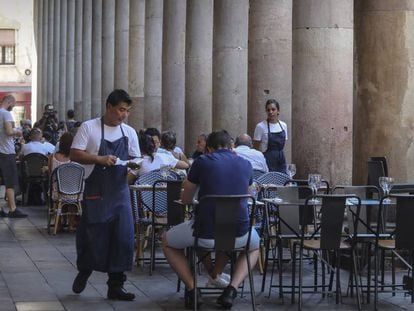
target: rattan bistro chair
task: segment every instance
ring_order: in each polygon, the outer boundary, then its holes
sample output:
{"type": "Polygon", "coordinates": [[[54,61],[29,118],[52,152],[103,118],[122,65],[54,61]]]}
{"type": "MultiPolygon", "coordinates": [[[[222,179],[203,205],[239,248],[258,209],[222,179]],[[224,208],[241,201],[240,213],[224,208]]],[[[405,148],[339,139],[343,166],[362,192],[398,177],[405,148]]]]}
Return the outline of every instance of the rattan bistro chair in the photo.
{"type": "Polygon", "coordinates": [[[249,258],[249,248],[251,236],[251,231],[254,223],[256,203],[254,197],[248,194],[244,195],[206,195],[200,198],[199,204],[194,207],[195,224],[199,223],[199,217],[198,209],[200,205],[208,201],[214,200],[216,210],[220,210],[220,213],[215,212],[214,235],[214,248],[206,248],[199,246],[198,241],[199,237],[198,228],[194,225],[194,245],[191,250],[191,266],[193,270],[194,283],[195,287],[194,294],[194,310],[197,310],[197,276],[198,272],[197,265],[197,253],[222,252],[228,253],[230,259],[232,253],[244,253],[247,263],[251,297],[252,310],[256,310],[253,276],[249,258]],[[250,206],[250,219],[247,243],[243,247],[235,248],[236,233],[237,231],[239,210],[243,205],[241,200],[253,200],[250,206]]]}
{"type": "Polygon", "coordinates": [[[154,170],[142,175],[136,180],[135,185],[148,186],[143,190],[132,193],[132,204],[135,216],[136,228],[136,245],[137,243],[136,260],[137,264],[148,262],[150,263],[149,273],[152,274],[157,258],[154,257],[155,252],[156,234],[155,229],[168,225],[168,217],[167,219],[169,203],[167,187],[169,181],[177,181],[178,175],[173,172],[169,172],[166,178],[162,177],[160,170],[154,170]],[[151,249],[149,258],[145,258],[144,249],[147,243],[148,238],[151,237],[151,249]],[[157,190],[163,183],[165,183],[165,189],[161,191],[157,190]]]}
{"type": "Polygon", "coordinates": [[[50,182],[50,193],[48,217],[48,232],[50,233],[52,227],[54,228],[53,232],[55,235],[63,217],[67,218],[69,229],[73,229],[74,223],[74,217],[82,215],[82,206],[81,206],[84,184],[84,168],[80,165],[73,162],[69,162],[61,165],[54,169],[51,175],[50,182]]]}

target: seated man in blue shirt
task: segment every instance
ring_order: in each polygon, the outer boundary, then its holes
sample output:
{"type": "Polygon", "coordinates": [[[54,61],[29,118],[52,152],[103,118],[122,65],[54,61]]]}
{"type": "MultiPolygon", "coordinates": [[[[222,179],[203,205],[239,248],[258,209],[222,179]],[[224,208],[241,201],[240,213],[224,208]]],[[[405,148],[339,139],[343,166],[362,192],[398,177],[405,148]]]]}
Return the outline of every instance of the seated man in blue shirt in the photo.
{"type": "MultiPolygon", "coordinates": [[[[252,180],[252,167],[250,163],[230,150],[231,137],[224,131],[212,132],[208,137],[206,146],[208,153],[199,157],[193,164],[183,188],[182,199],[183,204],[191,203],[198,188],[199,189],[198,197],[214,194],[219,195],[235,195],[248,193],[252,180]]],[[[186,307],[193,308],[194,286],[193,277],[183,250],[194,244],[193,229],[193,221],[188,221],[171,228],[165,235],[163,241],[163,249],[166,257],[171,266],[185,284],[187,289],[186,307]]],[[[245,255],[240,255],[236,262],[231,281],[216,302],[226,308],[231,308],[237,293],[236,289],[247,276],[248,270],[245,255]]],[[[199,245],[209,247],[213,246],[214,216],[214,206],[204,205],[199,208],[201,223],[197,224],[200,229],[199,245]]],[[[248,234],[249,222],[248,208],[246,204],[239,217],[240,224],[236,246],[241,246],[246,244],[248,234]]],[[[209,273],[211,278],[216,278],[223,270],[229,258],[223,252],[215,255],[215,265],[209,273]]],[[[252,266],[256,263],[259,252],[259,237],[256,231],[252,229],[249,258],[252,266]]],[[[199,306],[202,299],[198,299],[199,306]]]]}

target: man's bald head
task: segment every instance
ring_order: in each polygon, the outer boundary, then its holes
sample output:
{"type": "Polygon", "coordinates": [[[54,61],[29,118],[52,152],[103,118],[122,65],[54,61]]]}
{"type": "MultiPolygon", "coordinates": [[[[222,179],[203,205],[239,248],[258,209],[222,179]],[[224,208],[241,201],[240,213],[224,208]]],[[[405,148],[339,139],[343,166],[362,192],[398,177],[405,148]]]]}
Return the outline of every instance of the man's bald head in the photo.
{"type": "Polygon", "coordinates": [[[242,145],[247,146],[250,148],[252,148],[252,140],[250,136],[248,134],[244,133],[242,134],[241,134],[236,138],[235,145],[237,147],[242,145]]]}
{"type": "Polygon", "coordinates": [[[2,107],[8,110],[12,110],[9,108],[13,108],[15,106],[16,102],[15,98],[14,96],[9,94],[9,95],[4,96],[1,103],[2,107]]]}

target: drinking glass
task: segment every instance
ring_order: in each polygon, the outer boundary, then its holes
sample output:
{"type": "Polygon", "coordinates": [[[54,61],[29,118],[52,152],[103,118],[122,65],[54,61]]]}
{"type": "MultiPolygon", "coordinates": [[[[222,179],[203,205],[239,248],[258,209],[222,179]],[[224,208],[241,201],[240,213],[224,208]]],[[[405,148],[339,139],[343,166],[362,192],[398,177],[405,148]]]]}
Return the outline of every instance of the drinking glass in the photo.
{"type": "MultiPolygon", "coordinates": [[[[290,179],[293,179],[293,177],[296,173],[296,165],[294,164],[288,164],[287,167],[286,171],[290,179]]],[[[290,182],[289,185],[294,185],[294,183],[292,182],[290,182]]]]}
{"type": "MultiPolygon", "coordinates": [[[[390,191],[392,188],[394,181],[395,180],[391,177],[387,177],[383,176],[381,177],[379,177],[379,184],[383,191],[384,196],[385,196],[389,195],[390,191]]],[[[387,198],[383,200],[383,203],[391,203],[391,199],[389,198],[387,198]]]]}
{"type": "Polygon", "coordinates": [[[163,179],[167,179],[169,174],[169,167],[168,165],[164,165],[160,167],[160,173],[163,179]]]}
{"type": "MultiPolygon", "coordinates": [[[[321,175],[319,174],[309,174],[308,177],[308,184],[312,189],[314,195],[316,195],[319,188],[321,184],[321,175]]],[[[318,202],[320,201],[315,198],[309,201],[312,203],[320,203],[318,202]]]]}

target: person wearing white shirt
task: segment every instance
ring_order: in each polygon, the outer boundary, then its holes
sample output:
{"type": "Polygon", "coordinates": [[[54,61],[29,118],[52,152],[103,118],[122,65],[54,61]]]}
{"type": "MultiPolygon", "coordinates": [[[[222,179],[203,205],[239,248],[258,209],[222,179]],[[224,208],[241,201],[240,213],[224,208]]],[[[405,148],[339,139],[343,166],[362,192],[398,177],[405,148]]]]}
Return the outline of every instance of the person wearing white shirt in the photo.
{"type": "Polygon", "coordinates": [[[54,153],[55,149],[55,146],[47,141],[43,141],[43,134],[41,129],[37,128],[33,128],[30,132],[29,136],[31,141],[27,143],[22,146],[21,152],[20,152],[22,156],[25,156],[32,153],[39,153],[44,155],[48,155],[54,153]]]}
{"type": "Polygon", "coordinates": [[[247,134],[241,134],[236,138],[235,143],[236,148],[232,150],[238,155],[249,161],[252,165],[253,170],[257,170],[263,172],[269,172],[268,167],[266,163],[266,160],[262,152],[259,151],[252,148],[252,141],[251,137],[247,134]]]}
{"type": "Polygon", "coordinates": [[[76,241],[78,273],[72,285],[73,292],[80,294],[85,288],[89,277],[93,271],[107,272],[108,276],[107,286],[108,284],[107,299],[130,301],[136,298],[134,294],[126,291],[123,285],[126,279],[124,272],[132,269],[134,250],[134,229],[129,188],[127,181],[127,165],[136,168],[136,163],[128,160],[137,158],[141,156],[136,130],[124,123],[130,112],[132,101],[128,93],[120,89],[115,89],[108,97],[106,101],[106,110],[103,117],[90,120],[82,123],[73,141],[70,152],[70,159],[83,165],[85,169],[85,183],[83,199],[83,211],[80,224],[77,229],[77,237],[76,241]]]}
{"type": "Polygon", "coordinates": [[[274,99],[268,99],[265,105],[267,115],[267,119],[257,124],[253,136],[253,147],[258,150],[263,152],[266,159],[267,164],[270,171],[276,171],[286,173],[286,161],[283,149],[284,149],[285,143],[288,137],[287,132],[287,126],[285,122],[279,120],[280,104],[274,99]]]}

